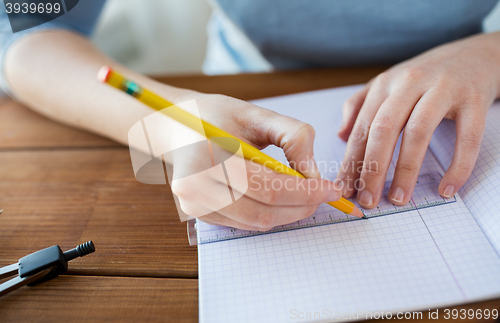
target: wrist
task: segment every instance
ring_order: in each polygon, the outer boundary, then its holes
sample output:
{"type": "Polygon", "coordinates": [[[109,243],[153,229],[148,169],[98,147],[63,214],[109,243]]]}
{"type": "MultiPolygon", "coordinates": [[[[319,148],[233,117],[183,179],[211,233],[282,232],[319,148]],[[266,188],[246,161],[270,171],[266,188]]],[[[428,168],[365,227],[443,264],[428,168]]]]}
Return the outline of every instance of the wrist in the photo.
{"type": "Polygon", "coordinates": [[[492,89],[491,88],[493,98],[495,99],[500,98],[500,32],[484,34],[475,37],[478,43],[472,45],[480,50],[479,57],[485,60],[488,64],[488,72],[492,76],[493,80],[492,89]]]}

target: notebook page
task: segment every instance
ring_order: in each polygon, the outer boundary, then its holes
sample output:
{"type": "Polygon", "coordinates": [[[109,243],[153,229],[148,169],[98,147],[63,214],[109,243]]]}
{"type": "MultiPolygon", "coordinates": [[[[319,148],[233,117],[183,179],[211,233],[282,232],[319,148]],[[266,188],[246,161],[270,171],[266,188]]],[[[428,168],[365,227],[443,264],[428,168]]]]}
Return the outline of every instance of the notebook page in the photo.
{"type": "Polygon", "coordinates": [[[336,313],[364,311],[368,312],[418,310],[451,305],[500,295],[500,287],[498,281],[500,263],[493,249],[484,243],[484,236],[474,223],[466,209],[455,203],[453,208],[444,210],[442,206],[420,212],[414,211],[363,221],[350,222],[199,245],[199,274],[200,322],[297,322],[293,313],[320,312],[322,320],[338,318],[336,313]]]}
{"type": "MultiPolygon", "coordinates": [[[[495,249],[500,255],[500,102],[496,102],[488,111],[484,136],[478,159],[474,168],[471,176],[459,193],[462,197],[464,202],[495,249]]],[[[455,122],[448,120],[444,120],[439,126],[435,132],[431,142],[430,146],[436,157],[447,170],[451,162],[453,155],[456,139],[455,122]]]]}
{"type": "MultiPolygon", "coordinates": [[[[297,321],[297,313],[321,313],[317,320],[337,319],[336,313],[356,311],[373,312],[429,308],[474,300],[500,294],[500,259],[458,195],[455,203],[383,216],[371,219],[334,224],[199,245],[200,321],[207,322],[259,321],[264,322],[297,321]]],[[[345,144],[336,137],[343,101],[355,91],[357,87],[348,87],[256,101],[257,104],[300,119],[313,125],[316,129],[315,154],[318,162],[342,159],[345,144]]],[[[437,161],[427,155],[423,171],[441,171],[437,161]]],[[[270,148],[267,152],[274,157],[283,160],[279,150],[270,148]]],[[[336,172],[327,172],[319,167],[325,177],[333,179],[336,172]]]]}

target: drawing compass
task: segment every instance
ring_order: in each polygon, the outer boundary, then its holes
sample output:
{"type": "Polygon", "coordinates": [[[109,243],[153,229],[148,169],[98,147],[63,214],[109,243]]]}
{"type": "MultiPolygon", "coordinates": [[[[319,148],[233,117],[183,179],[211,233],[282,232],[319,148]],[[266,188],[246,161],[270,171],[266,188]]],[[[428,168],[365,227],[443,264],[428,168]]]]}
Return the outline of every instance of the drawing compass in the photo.
{"type": "Polygon", "coordinates": [[[94,252],[95,248],[92,241],[88,241],[68,251],[62,252],[61,248],[57,245],[35,252],[22,258],[16,263],[0,268],[0,280],[17,274],[17,276],[1,284],[0,285],[0,297],[25,285],[32,286],[51,279],[67,271],[68,267],[68,262],[76,258],[84,256],[94,252]]]}

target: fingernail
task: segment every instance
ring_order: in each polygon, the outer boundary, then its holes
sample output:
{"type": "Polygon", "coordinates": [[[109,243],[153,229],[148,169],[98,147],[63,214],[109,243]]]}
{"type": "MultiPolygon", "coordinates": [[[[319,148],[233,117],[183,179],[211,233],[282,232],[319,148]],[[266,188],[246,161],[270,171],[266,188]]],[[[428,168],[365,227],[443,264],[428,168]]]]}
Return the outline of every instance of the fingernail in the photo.
{"type": "Polygon", "coordinates": [[[368,191],[367,190],[363,190],[360,194],[359,199],[359,203],[363,206],[368,207],[372,205],[373,203],[373,198],[372,194],[368,191]]]}
{"type": "Polygon", "coordinates": [[[448,185],[445,189],[443,193],[443,196],[446,198],[451,198],[453,195],[455,190],[455,186],[451,185],[448,185]]]}
{"type": "Polygon", "coordinates": [[[393,191],[391,199],[396,202],[398,203],[402,203],[404,199],[404,191],[400,187],[396,187],[393,191]]]}

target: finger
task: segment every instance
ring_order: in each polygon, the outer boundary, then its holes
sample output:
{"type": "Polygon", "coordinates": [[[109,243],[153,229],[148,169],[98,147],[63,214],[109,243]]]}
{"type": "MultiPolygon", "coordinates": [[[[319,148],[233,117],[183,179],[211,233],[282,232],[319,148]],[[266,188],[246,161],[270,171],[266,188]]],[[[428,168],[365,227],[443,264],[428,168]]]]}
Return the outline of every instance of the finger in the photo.
{"type": "Polygon", "coordinates": [[[238,111],[231,116],[236,121],[232,123],[237,128],[232,131],[241,134],[243,139],[261,149],[273,144],[283,149],[291,167],[302,173],[306,178],[319,178],[320,174],[313,156],[313,145],[315,133],[313,128],[309,125],[296,119],[265,109],[253,105],[246,102],[232,99],[232,106],[236,105],[242,109],[231,109],[228,106],[228,114],[232,111],[238,111]]]}
{"type": "MultiPolygon", "coordinates": [[[[211,175],[220,165],[195,175],[173,180],[172,185],[172,191],[178,198],[180,207],[184,213],[194,217],[199,217],[214,212],[226,212],[221,210],[233,204],[240,205],[245,202],[236,203],[242,200],[247,200],[259,205],[275,206],[275,210],[267,210],[267,212],[259,212],[248,203],[243,205],[244,210],[240,212],[234,206],[230,207],[232,211],[224,214],[230,217],[232,212],[242,217],[248,212],[251,220],[245,221],[240,218],[232,218],[237,221],[251,226],[255,221],[262,226],[268,226],[262,214],[268,215],[275,213],[282,216],[285,220],[281,221],[271,220],[275,223],[281,223],[303,217],[305,213],[309,214],[311,207],[317,207],[320,203],[340,200],[340,189],[332,182],[321,179],[305,179],[272,172],[252,173],[257,177],[249,179],[249,188],[245,195],[236,193],[226,182],[216,180],[211,175]],[[252,220],[252,215],[254,211],[259,218],[252,220]],[[281,205],[290,205],[295,206],[287,208],[281,205]]],[[[262,172],[263,166],[255,165],[262,172]]],[[[245,161],[251,164],[253,162],[245,161]]]]}
{"type": "Polygon", "coordinates": [[[178,197],[179,205],[182,211],[188,215],[198,218],[205,216],[218,211],[233,203],[234,203],[234,194],[231,193],[230,187],[226,183],[222,183],[207,176],[199,177],[198,178],[191,176],[191,177],[180,179],[181,180],[172,181],[172,192],[178,197]]]}
{"type": "MultiPolygon", "coordinates": [[[[275,226],[291,223],[308,217],[313,214],[319,204],[314,205],[294,206],[281,206],[267,205],[245,196],[243,196],[235,201],[226,200],[224,204],[223,196],[229,197],[228,187],[221,183],[214,183],[210,191],[203,190],[196,192],[196,194],[189,198],[179,198],[181,207],[186,214],[197,217],[203,217],[215,212],[233,221],[226,221],[219,218],[218,223],[227,226],[236,226],[235,222],[261,230],[267,230],[275,226]],[[202,209],[205,213],[198,213],[194,214],[192,213],[202,209]]],[[[236,227],[242,227],[241,225],[236,227]]]]}
{"type": "Polygon", "coordinates": [[[342,124],[339,129],[338,135],[342,140],[347,141],[354,125],[355,121],[362,106],[364,102],[369,89],[372,82],[368,82],[362,89],[357,92],[344,102],[343,109],[343,117],[342,124]]]}
{"type": "MultiPolygon", "coordinates": [[[[224,166],[224,173],[215,171],[211,172],[205,171],[200,173],[212,175],[213,180],[231,186],[237,197],[246,194],[250,197],[263,203],[274,205],[306,205],[319,204],[325,202],[337,201],[341,198],[340,190],[333,182],[319,178],[312,178],[308,180],[301,178],[288,175],[275,173],[273,170],[250,160],[244,160],[241,156],[235,155],[227,157],[227,153],[221,148],[216,145],[211,145],[212,154],[215,164],[224,166]],[[218,158],[220,154],[224,158],[218,158]]],[[[195,166],[190,166],[191,170],[195,166]]]]}
{"type": "Polygon", "coordinates": [[[374,80],[373,84],[369,89],[365,100],[358,115],[348,139],[346,150],[336,181],[342,187],[342,195],[347,198],[351,197],[356,192],[355,183],[359,176],[359,168],[362,164],[364,157],[369,130],[372,122],[379,108],[388,95],[386,88],[386,82],[379,76],[374,80]]]}
{"type": "Polygon", "coordinates": [[[307,178],[320,178],[321,176],[314,158],[313,148],[314,144],[315,132],[314,128],[310,125],[293,118],[274,113],[269,115],[262,126],[264,128],[270,144],[273,144],[283,149],[284,153],[292,168],[303,174],[307,178]]]}
{"type": "Polygon", "coordinates": [[[306,218],[310,216],[315,212],[319,205],[289,206],[279,206],[263,204],[246,196],[243,196],[233,203],[217,211],[218,213],[247,226],[257,227],[260,230],[268,230],[273,227],[292,223],[306,218]]]}
{"type": "Polygon", "coordinates": [[[266,204],[275,206],[282,205],[309,206],[327,202],[340,200],[340,190],[333,182],[322,179],[306,179],[277,173],[259,164],[241,159],[248,167],[248,172],[228,172],[229,183],[224,175],[222,164],[217,165],[208,169],[192,175],[179,178],[175,178],[175,166],[174,170],[174,178],[172,182],[172,191],[178,198],[180,207],[184,213],[194,217],[199,217],[221,209],[232,203],[244,194],[262,204],[266,204]],[[247,184],[247,189],[241,192],[237,190],[242,187],[239,177],[243,177],[247,184]]]}
{"type": "Polygon", "coordinates": [[[362,189],[358,190],[358,201],[362,207],[369,208],[373,208],[379,203],[382,193],[387,174],[399,136],[413,109],[421,96],[420,92],[414,89],[412,85],[408,83],[395,90],[384,102],[377,113],[370,128],[362,169],[360,176],[360,183],[362,183],[362,189]]]}
{"type": "Polygon", "coordinates": [[[171,187],[172,193],[178,198],[179,206],[184,213],[190,216],[198,218],[211,213],[215,211],[212,205],[219,205],[219,208],[224,206],[231,202],[228,198],[230,198],[228,189],[224,192],[216,191],[212,191],[213,193],[211,205],[208,205],[203,201],[207,199],[205,192],[207,187],[214,188],[217,183],[213,181],[209,184],[199,180],[193,180],[193,178],[185,178],[178,180],[172,180],[171,187]]]}
{"type": "MultiPolygon", "coordinates": [[[[242,167],[240,167],[238,156],[234,156],[224,162],[228,178],[221,176],[214,176],[213,180],[222,184],[229,185],[233,191],[236,200],[240,195],[246,195],[251,198],[262,203],[272,205],[312,205],[339,200],[341,196],[340,188],[334,182],[319,178],[306,179],[289,175],[276,173],[271,169],[250,160],[243,160],[243,166],[244,170],[240,171],[242,167]]],[[[191,184],[196,186],[196,182],[191,184]]]]}
{"type": "Polygon", "coordinates": [[[434,131],[449,110],[452,100],[445,92],[435,88],[425,93],[415,106],[403,131],[403,135],[399,154],[394,176],[389,193],[389,198],[394,204],[401,205],[407,204],[411,198],[417,181],[421,166],[434,131]]]}
{"type": "Polygon", "coordinates": [[[457,137],[454,154],[451,165],[446,172],[439,186],[439,191],[440,195],[446,198],[452,197],[465,183],[471,174],[477,159],[480,150],[482,138],[484,132],[486,108],[475,107],[470,109],[464,109],[457,115],[456,122],[456,127],[457,137]]]}
{"type": "MultiPolygon", "coordinates": [[[[238,192],[264,204],[278,206],[278,205],[291,206],[317,205],[323,203],[334,201],[338,201],[341,197],[340,187],[333,182],[319,178],[314,178],[306,179],[289,175],[276,173],[266,167],[251,161],[247,161],[247,174],[234,175],[237,176],[247,176],[248,188],[245,192],[238,192]]],[[[238,185],[237,190],[243,185],[238,185]]]]}

